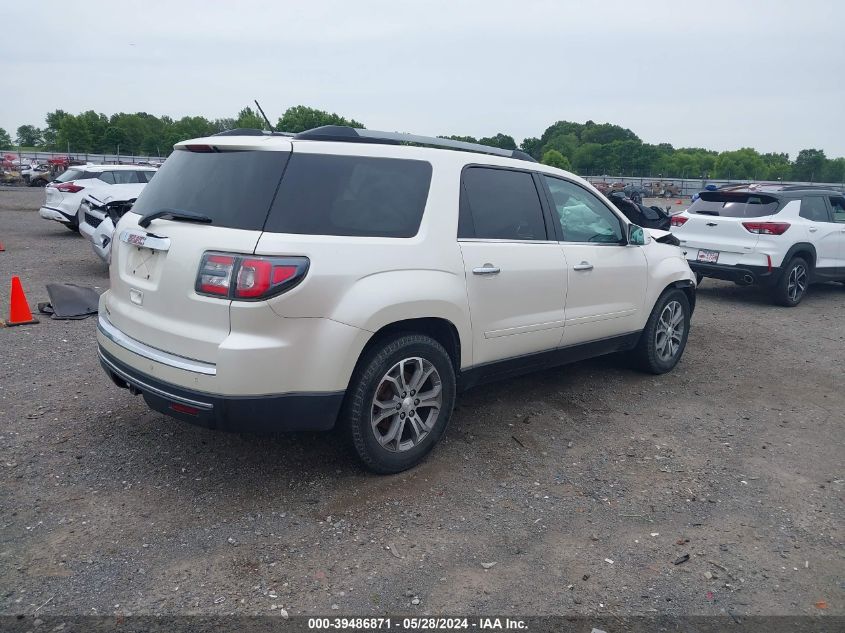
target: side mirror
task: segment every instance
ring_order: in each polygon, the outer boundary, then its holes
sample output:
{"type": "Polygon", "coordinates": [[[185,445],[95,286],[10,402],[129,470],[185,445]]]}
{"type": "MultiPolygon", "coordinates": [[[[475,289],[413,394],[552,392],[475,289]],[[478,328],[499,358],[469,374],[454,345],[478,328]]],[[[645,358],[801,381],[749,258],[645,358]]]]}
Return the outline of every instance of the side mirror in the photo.
{"type": "Polygon", "coordinates": [[[648,243],[649,239],[643,228],[634,224],[630,224],[628,230],[628,245],[642,246],[648,243]]]}

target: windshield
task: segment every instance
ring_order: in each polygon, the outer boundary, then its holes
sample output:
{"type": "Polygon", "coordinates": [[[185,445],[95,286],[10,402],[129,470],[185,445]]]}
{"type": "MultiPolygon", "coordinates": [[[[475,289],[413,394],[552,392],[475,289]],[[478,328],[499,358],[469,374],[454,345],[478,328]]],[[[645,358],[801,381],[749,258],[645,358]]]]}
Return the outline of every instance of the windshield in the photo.
{"type": "Polygon", "coordinates": [[[56,182],[68,182],[76,180],[91,178],[92,176],[96,176],[96,174],[88,174],[82,170],[76,169],[68,169],[56,178],[56,182]]]}
{"type": "Polygon", "coordinates": [[[141,215],[153,214],[164,209],[175,209],[208,217],[215,226],[261,231],[289,155],[287,151],[254,151],[194,152],[180,149],[173,152],[143,191],[132,210],[141,215]]]}
{"type": "Polygon", "coordinates": [[[688,214],[696,214],[725,217],[748,218],[768,216],[776,213],[778,209],[778,199],[767,195],[744,192],[702,192],[699,197],[688,209],[688,214]]]}

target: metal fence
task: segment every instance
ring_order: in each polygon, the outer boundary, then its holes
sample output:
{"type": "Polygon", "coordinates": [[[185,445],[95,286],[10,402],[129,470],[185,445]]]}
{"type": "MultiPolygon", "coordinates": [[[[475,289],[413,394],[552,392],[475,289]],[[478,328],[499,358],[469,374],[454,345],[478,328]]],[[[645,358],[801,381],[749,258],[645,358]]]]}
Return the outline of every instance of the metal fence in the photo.
{"type": "Polygon", "coordinates": [[[50,159],[58,157],[69,157],[73,160],[98,164],[135,164],[143,162],[151,162],[160,163],[164,161],[166,157],[154,156],[144,156],[117,154],[103,154],[55,151],[53,152],[0,150],[0,157],[7,154],[16,156],[18,160],[25,162],[45,163],[50,159]]]}
{"type": "MultiPolygon", "coordinates": [[[[582,176],[591,182],[619,183],[630,184],[642,187],[646,187],[652,183],[678,186],[683,196],[690,196],[703,190],[708,185],[718,186],[733,184],[750,184],[758,181],[735,179],[683,179],[658,176],[654,177],[630,177],[622,176],[618,177],[602,176],[582,176]]],[[[832,183],[785,181],[778,181],[777,184],[788,185],[811,185],[815,187],[829,187],[836,190],[845,191],[845,183],[832,183]]]]}

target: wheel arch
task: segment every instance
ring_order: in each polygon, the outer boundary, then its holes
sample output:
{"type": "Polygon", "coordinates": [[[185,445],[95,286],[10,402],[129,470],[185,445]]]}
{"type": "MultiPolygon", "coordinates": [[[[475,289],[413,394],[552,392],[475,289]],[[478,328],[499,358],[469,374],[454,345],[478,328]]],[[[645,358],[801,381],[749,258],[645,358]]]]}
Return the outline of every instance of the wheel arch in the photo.
{"type": "Polygon", "coordinates": [[[673,282],[667,286],[661,294],[665,293],[669,289],[674,288],[679,289],[684,292],[684,293],[687,298],[690,308],[690,317],[694,313],[696,302],[696,285],[690,280],[683,279],[673,282]]]}
{"type": "Polygon", "coordinates": [[[786,266],[793,257],[800,256],[804,256],[810,266],[811,271],[815,269],[817,256],[815,246],[808,242],[800,242],[793,245],[786,253],[781,263],[781,267],[786,266]]]}
{"type": "Polygon", "coordinates": [[[440,317],[414,317],[388,323],[376,331],[367,342],[359,355],[356,365],[356,370],[362,358],[374,347],[389,338],[397,335],[407,333],[424,334],[434,339],[445,348],[451,359],[456,374],[460,372],[462,346],[460,336],[457,328],[450,320],[440,317]]]}

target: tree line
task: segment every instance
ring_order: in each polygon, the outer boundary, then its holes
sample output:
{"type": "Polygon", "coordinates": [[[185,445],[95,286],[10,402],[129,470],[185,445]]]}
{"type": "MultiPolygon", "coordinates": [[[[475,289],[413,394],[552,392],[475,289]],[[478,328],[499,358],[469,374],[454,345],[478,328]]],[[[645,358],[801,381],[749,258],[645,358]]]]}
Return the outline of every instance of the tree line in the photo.
{"type": "MultiPolygon", "coordinates": [[[[845,157],[829,158],[820,149],[802,149],[792,161],[787,153],[760,153],[751,147],[719,152],[702,148],[675,148],[669,143],[652,144],[643,142],[632,130],[608,123],[558,121],[546,129],[540,137],[529,137],[518,144],[512,136],[502,133],[480,138],[456,135],[443,135],[443,137],[508,149],[520,149],[541,162],[585,175],[632,176],[723,179],[768,181],[787,180],[817,182],[845,182],[845,157]]],[[[188,116],[177,119],[145,113],[119,113],[108,116],[91,110],[74,115],[59,109],[48,113],[43,127],[23,125],[18,128],[14,143],[8,133],[0,127],[0,149],[13,149],[17,146],[54,151],[67,151],[80,153],[166,156],[176,142],[238,128],[267,128],[264,119],[250,107],[245,107],[236,117],[211,120],[201,116],[188,116]]],[[[287,109],[274,125],[275,130],[294,133],[329,124],[365,127],[359,121],[299,104],[287,109]]]]}

